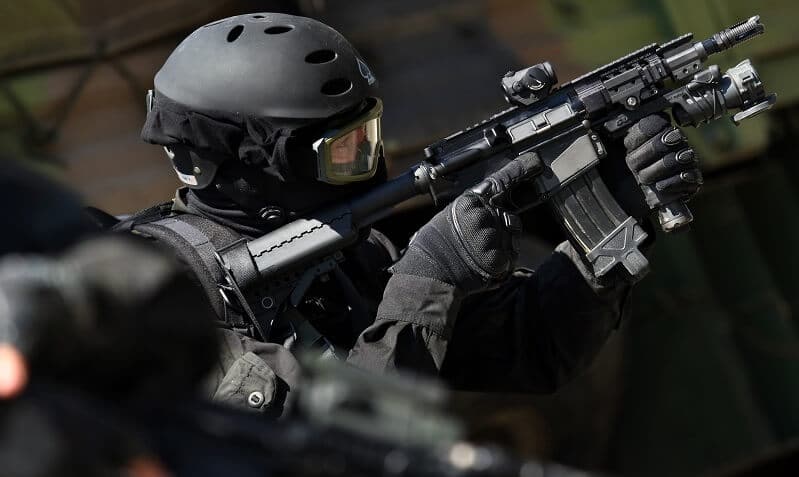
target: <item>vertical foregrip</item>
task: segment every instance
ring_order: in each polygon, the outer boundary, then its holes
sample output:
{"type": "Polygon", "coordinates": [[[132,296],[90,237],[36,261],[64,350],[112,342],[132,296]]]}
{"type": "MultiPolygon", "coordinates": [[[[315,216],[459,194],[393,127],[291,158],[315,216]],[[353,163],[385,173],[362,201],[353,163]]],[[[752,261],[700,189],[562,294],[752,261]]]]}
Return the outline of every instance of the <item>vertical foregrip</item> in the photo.
{"type": "Polygon", "coordinates": [[[637,247],[646,239],[647,234],[636,220],[625,213],[615,200],[594,167],[567,185],[552,198],[551,202],[558,217],[575,242],[582,248],[588,261],[592,264],[595,276],[600,277],[606,274],[618,264],[622,265],[635,280],[642,278],[648,271],[648,261],[637,247]]]}

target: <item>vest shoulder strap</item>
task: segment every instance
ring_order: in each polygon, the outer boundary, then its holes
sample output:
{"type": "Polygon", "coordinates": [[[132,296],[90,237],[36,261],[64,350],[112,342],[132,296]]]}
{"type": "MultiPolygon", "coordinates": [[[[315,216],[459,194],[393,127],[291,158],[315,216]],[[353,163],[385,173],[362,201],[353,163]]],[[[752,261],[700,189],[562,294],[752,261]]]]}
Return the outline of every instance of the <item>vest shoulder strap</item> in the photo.
{"type": "MultiPolygon", "coordinates": [[[[135,215],[130,220],[132,225],[126,226],[131,232],[153,239],[159,243],[170,248],[192,271],[199,282],[216,314],[228,325],[239,330],[245,330],[251,336],[257,336],[253,321],[261,320],[260,327],[265,328],[263,310],[258,307],[242,311],[231,305],[222,292],[226,285],[225,274],[215,256],[217,252],[244,238],[240,234],[211,220],[192,214],[176,214],[172,212],[168,216],[155,217],[156,211],[148,210],[143,222],[139,223],[135,215]]],[[[323,356],[336,357],[333,345],[318,332],[299,311],[292,307],[282,310],[299,341],[298,345],[321,351],[323,356]]],[[[250,305],[244,297],[246,306],[250,305]]]]}
{"type": "Polygon", "coordinates": [[[216,251],[242,238],[239,234],[234,231],[202,217],[190,214],[173,214],[169,216],[138,222],[134,216],[130,229],[134,233],[150,238],[171,249],[184,264],[193,272],[215,312],[221,319],[236,328],[248,328],[249,325],[242,315],[226,305],[220,286],[225,284],[224,274],[215,257],[216,251]]]}

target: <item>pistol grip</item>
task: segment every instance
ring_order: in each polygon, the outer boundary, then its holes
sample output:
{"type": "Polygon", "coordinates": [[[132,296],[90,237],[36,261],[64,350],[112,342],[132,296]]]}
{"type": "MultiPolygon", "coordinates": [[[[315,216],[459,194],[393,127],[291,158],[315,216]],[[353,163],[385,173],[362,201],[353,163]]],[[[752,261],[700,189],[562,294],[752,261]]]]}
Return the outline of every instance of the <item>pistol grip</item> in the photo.
{"type": "Polygon", "coordinates": [[[551,202],[555,211],[561,222],[592,266],[594,275],[600,277],[606,274],[618,265],[623,266],[635,281],[644,277],[649,270],[649,262],[638,247],[647,238],[647,234],[638,222],[623,211],[605,185],[594,166],[584,174],[579,176],[554,195],[551,202]]]}

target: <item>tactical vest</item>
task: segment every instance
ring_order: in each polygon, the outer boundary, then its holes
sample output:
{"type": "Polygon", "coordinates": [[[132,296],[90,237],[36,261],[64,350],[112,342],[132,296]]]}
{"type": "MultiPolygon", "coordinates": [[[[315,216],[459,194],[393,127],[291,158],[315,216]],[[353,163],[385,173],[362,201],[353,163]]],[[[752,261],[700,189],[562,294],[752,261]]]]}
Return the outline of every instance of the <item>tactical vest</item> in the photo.
{"type": "Polygon", "coordinates": [[[296,308],[290,307],[280,310],[280,326],[265,322],[268,307],[261,297],[241,293],[236,286],[232,288],[226,280],[224,271],[216,256],[217,252],[245,239],[242,235],[231,229],[198,215],[177,213],[172,210],[172,201],[147,209],[121,221],[111,228],[116,231],[126,231],[155,241],[171,250],[194,274],[219,319],[219,325],[260,340],[277,342],[290,347],[299,346],[320,351],[323,355],[336,356],[335,348],[296,308]],[[260,330],[265,328],[276,331],[274,335],[261,336],[260,330]]]}

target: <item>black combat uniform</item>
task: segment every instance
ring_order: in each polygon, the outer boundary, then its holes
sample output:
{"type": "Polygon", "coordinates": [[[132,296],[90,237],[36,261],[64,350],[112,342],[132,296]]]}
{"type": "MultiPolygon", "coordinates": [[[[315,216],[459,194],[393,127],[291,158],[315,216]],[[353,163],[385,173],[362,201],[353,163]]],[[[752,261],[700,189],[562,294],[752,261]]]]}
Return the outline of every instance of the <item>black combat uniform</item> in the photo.
{"type": "MultiPolygon", "coordinates": [[[[340,358],[362,368],[388,373],[398,369],[440,375],[457,389],[551,392],[587,366],[619,321],[631,285],[623,280],[600,284],[585,267],[571,245],[565,242],[535,270],[519,269],[499,288],[465,297],[453,286],[434,279],[389,273],[389,268],[400,256],[397,249],[381,232],[373,229],[363,240],[346,250],[339,270],[317,280],[296,310],[317,330],[340,358]]],[[[210,398],[236,406],[257,409],[271,415],[283,413],[287,395],[298,383],[300,368],[293,352],[313,345],[302,342],[295,330],[278,321],[274,337],[268,344],[257,339],[246,325],[246,318],[224,300],[207,278],[199,279],[220,319],[223,351],[207,387],[210,398]]],[[[222,226],[213,210],[194,201],[192,192],[181,188],[172,203],[142,213],[121,225],[137,234],[152,237],[173,248],[196,274],[213,274],[211,282],[222,283],[219,271],[211,271],[174,230],[190,228],[207,236],[217,250],[243,237],[252,239],[252,224],[222,226]]]]}
{"type": "MultiPolygon", "coordinates": [[[[504,212],[473,192],[461,195],[423,227],[402,257],[385,236],[374,230],[343,252],[345,260],[318,278],[264,327],[257,316],[274,305],[267,294],[247,289],[243,300],[228,284],[214,254],[242,239],[253,239],[298,218],[360,194],[386,179],[380,120],[382,105],[375,89],[377,80],[358,52],[336,31],[310,18],[266,13],[233,17],[201,27],[184,40],[156,75],[142,136],[145,141],[163,147],[184,187],[173,201],[137,214],[119,226],[169,246],[192,270],[220,321],[223,346],[218,366],[209,383],[209,394],[217,400],[275,415],[284,413],[288,394],[297,386],[300,369],[294,353],[305,348],[375,371],[386,372],[402,369],[441,376],[458,389],[551,392],[587,365],[619,321],[631,285],[622,279],[599,282],[583,265],[576,251],[566,242],[535,270],[514,270],[509,223],[498,219],[504,212]]],[[[661,121],[640,134],[638,163],[648,165],[675,151],[645,142],[658,139],[667,125],[661,121]]],[[[664,161],[663,176],[680,176],[668,163],[685,169],[695,165],[664,161]]],[[[642,202],[641,190],[623,160],[619,162],[632,182],[630,189],[642,202]]]]}

